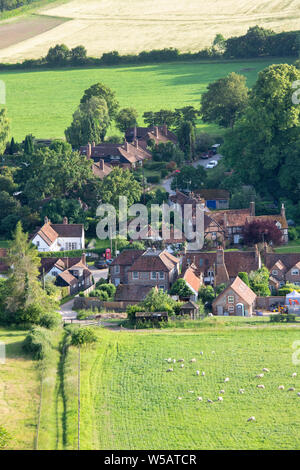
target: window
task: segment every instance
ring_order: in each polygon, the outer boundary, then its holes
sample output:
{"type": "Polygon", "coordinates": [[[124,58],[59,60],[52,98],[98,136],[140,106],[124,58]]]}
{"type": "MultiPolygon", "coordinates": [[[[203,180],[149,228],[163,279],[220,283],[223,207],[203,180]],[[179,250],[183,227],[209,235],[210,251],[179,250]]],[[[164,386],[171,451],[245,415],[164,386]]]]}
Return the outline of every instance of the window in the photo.
{"type": "Polygon", "coordinates": [[[139,273],[137,272],[133,272],[133,279],[139,279],[139,273]]]}
{"type": "Polygon", "coordinates": [[[151,272],[151,278],[152,280],[156,280],[156,272],[151,272]]]}
{"type": "Polygon", "coordinates": [[[228,296],[228,303],[232,303],[230,304],[234,303],[234,296],[228,296]]]}
{"type": "Polygon", "coordinates": [[[40,245],[40,241],[36,241],[36,246],[39,247],[40,245]]]}
{"type": "Polygon", "coordinates": [[[165,289],[164,285],[160,285],[159,288],[159,289],[164,290],[165,289]]]}
{"type": "Polygon", "coordinates": [[[299,269],[293,269],[291,273],[293,275],[299,275],[299,269]]]}
{"type": "Polygon", "coordinates": [[[77,243],[72,243],[71,246],[72,246],[72,250],[77,250],[77,243]]]}
{"type": "Polygon", "coordinates": [[[298,285],[299,287],[300,283],[299,281],[295,281],[296,282],[294,283],[297,287],[298,285]]]}
{"type": "Polygon", "coordinates": [[[274,276],[278,275],[278,271],[277,270],[273,270],[272,273],[274,276]]]}
{"type": "Polygon", "coordinates": [[[115,267],[115,274],[119,274],[120,272],[120,267],[121,266],[117,265],[115,267]]]}
{"type": "Polygon", "coordinates": [[[201,257],[199,260],[199,265],[200,267],[203,266],[203,260],[201,257]]]}
{"type": "Polygon", "coordinates": [[[160,271],[162,272],[159,272],[159,279],[162,280],[166,277],[165,276],[164,272],[160,271]]]}
{"type": "Polygon", "coordinates": [[[234,311],[234,306],[229,306],[228,309],[229,313],[233,313],[234,311]]]}

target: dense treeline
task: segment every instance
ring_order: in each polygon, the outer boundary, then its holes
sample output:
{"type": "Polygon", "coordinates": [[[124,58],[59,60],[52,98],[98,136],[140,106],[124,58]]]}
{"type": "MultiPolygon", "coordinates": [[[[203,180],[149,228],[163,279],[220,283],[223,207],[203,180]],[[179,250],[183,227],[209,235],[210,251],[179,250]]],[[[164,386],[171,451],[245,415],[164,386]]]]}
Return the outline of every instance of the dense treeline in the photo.
{"type": "Polygon", "coordinates": [[[0,0],[0,10],[1,12],[13,10],[26,5],[33,3],[38,0],[0,0]]]}
{"type": "Polygon", "coordinates": [[[189,52],[185,53],[181,53],[178,49],[174,48],[157,49],[149,51],[143,51],[138,54],[130,54],[122,55],[117,51],[105,53],[100,58],[88,57],[87,52],[84,46],[78,46],[70,50],[66,45],[62,44],[51,47],[44,58],[27,60],[21,63],[12,65],[6,64],[0,64],[0,68],[27,68],[81,66],[107,66],[133,64],[156,63],[175,61],[231,59],[241,59],[267,57],[297,57],[300,52],[300,31],[294,31],[278,33],[256,26],[249,29],[245,35],[238,37],[232,37],[226,40],[221,34],[217,34],[212,46],[193,53],[189,52]]]}

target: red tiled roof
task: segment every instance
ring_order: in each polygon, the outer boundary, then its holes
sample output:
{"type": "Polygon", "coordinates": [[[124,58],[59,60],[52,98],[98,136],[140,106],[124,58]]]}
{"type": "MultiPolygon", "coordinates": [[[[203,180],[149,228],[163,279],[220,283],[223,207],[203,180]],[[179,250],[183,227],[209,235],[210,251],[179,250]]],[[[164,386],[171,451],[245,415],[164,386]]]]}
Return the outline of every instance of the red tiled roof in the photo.
{"type": "Polygon", "coordinates": [[[264,256],[264,261],[266,266],[270,271],[277,261],[281,261],[284,265],[287,271],[288,271],[296,264],[300,261],[300,253],[265,253],[264,256]]]}
{"type": "Polygon", "coordinates": [[[254,221],[272,221],[276,224],[278,222],[280,223],[281,227],[281,229],[288,229],[287,219],[280,214],[277,215],[269,215],[255,216],[251,216],[247,218],[247,222],[250,223],[254,221]]]}
{"type": "Polygon", "coordinates": [[[194,289],[194,291],[198,292],[201,286],[201,279],[199,275],[197,275],[197,270],[196,266],[192,264],[188,267],[187,268],[181,277],[185,280],[188,285],[194,289]]]}
{"type": "Polygon", "coordinates": [[[237,210],[221,210],[210,212],[209,216],[219,224],[223,229],[227,226],[228,227],[240,227],[244,226],[250,216],[250,209],[241,209],[237,210]]]}
{"type": "Polygon", "coordinates": [[[257,296],[241,279],[237,276],[233,282],[221,293],[219,295],[213,302],[213,306],[217,302],[220,297],[224,295],[224,291],[225,292],[231,289],[249,305],[253,305],[257,296]]]}
{"type": "Polygon", "coordinates": [[[123,250],[114,260],[111,264],[111,266],[119,265],[122,266],[131,266],[144,252],[144,250],[128,249],[127,250],[123,250]]]}

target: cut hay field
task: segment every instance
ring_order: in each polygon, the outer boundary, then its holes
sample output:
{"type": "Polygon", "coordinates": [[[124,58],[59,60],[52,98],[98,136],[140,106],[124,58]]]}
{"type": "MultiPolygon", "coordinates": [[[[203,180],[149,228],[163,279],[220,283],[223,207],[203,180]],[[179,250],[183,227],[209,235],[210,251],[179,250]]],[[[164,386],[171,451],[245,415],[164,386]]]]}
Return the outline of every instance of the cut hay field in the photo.
{"type": "Polygon", "coordinates": [[[66,43],[70,48],[83,43],[90,55],[101,56],[103,52],[117,50],[122,53],[135,53],[144,50],[167,47],[176,47],[183,51],[195,51],[210,45],[216,34],[221,33],[226,37],[244,34],[250,26],[258,24],[276,31],[299,29],[300,0],[235,0],[210,0],[203,2],[196,0],[183,0],[175,2],[170,0],[129,0],[125,1],[115,0],[73,0],[63,4],[51,5],[47,8],[37,12],[42,15],[69,19],[68,23],[54,27],[50,31],[38,33],[30,39],[18,41],[0,51],[0,61],[14,62],[28,58],[37,58],[45,55],[50,46],[57,43],[66,43]]]}
{"type": "MultiPolygon", "coordinates": [[[[171,109],[188,105],[199,107],[200,98],[209,83],[232,72],[242,73],[247,77],[248,85],[252,86],[256,79],[259,71],[273,63],[285,62],[285,58],[276,59],[214,63],[197,62],[160,64],[143,66],[97,68],[83,69],[65,69],[53,71],[11,72],[0,72],[0,80],[4,81],[6,85],[8,114],[11,119],[12,133],[17,140],[23,139],[27,133],[31,133],[39,138],[58,138],[64,136],[64,131],[72,120],[72,115],[76,108],[85,89],[99,81],[104,83],[115,91],[120,102],[121,107],[132,106],[138,110],[140,116],[139,123],[142,124],[141,116],[146,111],[163,109],[171,109]]],[[[117,133],[115,129],[111,129],[109,134],[117,133]]],[[[198,123],[203,129],[208,128],[198,123]]],[[[215,130],[214,126],[209,128],[215,130]]]]}
{"type": "Polygon", "coordinates": [[[290,376],[299,368],[292,364],[293,342],[299,339],[299,329],[289,328],[258,327],[254,325],[247,328],[221,327],[219,321],[219,327],[204,328],[196,332],[182,330],[170,331],[147,330],[129,333],[105,331],[99,332],[99,344],[95,349],[82,351],[81,374],[81,442],[84,449],[275,449],[300,449],[300,422],[299,407],[300,375],[295,380],[290,376]],[[165,358],[185,358],[185,366],[183,370],[178,363],[174,364],[174,372],[167,373],[168,364],[165,358]],[[254,378],[266,366],[271,372],[261,379],[254,378]],[[221,389],[225,390],[222,403],[217,401],[221,389]],[[205,377],[195,375],[197,369],[206,373],[205,377]],[[250,416],[255,416],[257,422],[246,422],[250,416]],[[264,390],[256,388],[258,383],[266,385],[264,390]],[[286,391],[291,386],[296,387],[296,392],[286,391]],[[280,384],[286,386],[284,391],[277,390],[280,384]],[[192,358],[197,358],[195,365],[188,362],[192,358]],[[230,381],[225,385],[224,378],[229,377],[230,381]],[[246,389],[244,394],[239,393],[240,388],[246,389]],[[197,400],[198,395],[204,398],[202,402],[197,400]]]}
{"type": "Polygon", "coordinates": [[[0,364],[0,425],[4,426],[13,438],[9,446],[11,449],[26,450],[30,450],[34,449],[34,443],[36,435],[37,414],[39,399],[39,383],[36,363],[23,353],[21,345],[26,333],[18,330],[0,328],[0,342],[6,343],[6,364],[0,364]]]}

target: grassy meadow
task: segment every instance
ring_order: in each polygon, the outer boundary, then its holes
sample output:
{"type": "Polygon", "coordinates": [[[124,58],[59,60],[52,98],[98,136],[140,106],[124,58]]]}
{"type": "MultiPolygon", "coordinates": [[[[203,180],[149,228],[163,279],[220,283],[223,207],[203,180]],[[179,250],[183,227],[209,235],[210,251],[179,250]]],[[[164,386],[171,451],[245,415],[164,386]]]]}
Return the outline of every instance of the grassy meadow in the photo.
{"type": "MultiPolygon", "coordinates": [[[[115,91],[120,102],[121,107],[132,106],[138,110],[140,116],[139,123],[143,123],[141,117],[144,111],[164,109],[171,109],[188,105],[199,107],[200,98],[209,83],[233,71],[245,75],[249,86],[253,85],[259,71],[273,63],[287,62],[285,58],[247,61],[238,61],[219,63],[192,62],[186,63],[172,63],[142,66],[80,69],[63,69],[54,71],[6,72],[0,73],[0,80],[5,81],[8,113],[11,119],[12,135],[18,140],[22,140],[29,132],[39,138],[58,138],[64,136],[64,131],[72,119],[72,115],[76,108],[85,89],[99,81],[104,83],[115,91]]],[[[199,128],[221,132],[214,126],[209,126],[199,123],[199,128]]],[[[108,134],[116,134],[116,130],[112,128],[108,134]]]]}
{"type": "Polygon", "coordinates": [[[299,406],[300,376],[294,379],[290,376],[298,369],[292,362],[292,343],[299,339],[299,329],[252,324],[241,326],[242,322],[233,321],[231,325],[219,319],[215,319],[198,330],[148,330],[134,332],[98,330],[99,342],[97,346],[82,351],[81,368],[81,449],[293,449],[300,449],[300,425],[299,406]],[[174,364],[174,373],[165,373],[169,366],[165,358],[185,358],[185,366],[183,370],[178,363],[174,364]],[[261,379],[254,378],[265,366],[271,371],[261,379]],[[222,388],[226,390],[222,402],[216,401],[222,388]],[[205,377],[196,375],[196,370],[205,371],[205,377]],[[295,393],[286,391],[290,386],[297,388],[295,393]],[[246,422],[250,416],[255,416],[256,422],[246,422]],[[264,390],[256,388],[258,383],[266,385],[264,390]],[[277,390],[280,384],[286,386],[284,391],[277,390]],[[203,402],[197,401],[197,396],[203,396],[203,402]],[[192,358],[196,358],[196,364],[188,362],[192,358]],[[225,385],[224,378],[229,377],[230,381],[225,385]],[[239,393],[240,388],[246,389],[244,394],[239,393]],[[208,403],[209,398],[215,403],[208,403]]]}

